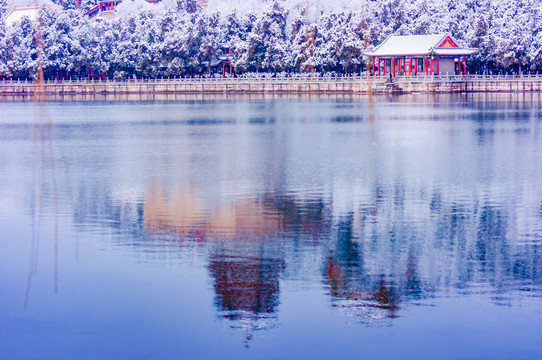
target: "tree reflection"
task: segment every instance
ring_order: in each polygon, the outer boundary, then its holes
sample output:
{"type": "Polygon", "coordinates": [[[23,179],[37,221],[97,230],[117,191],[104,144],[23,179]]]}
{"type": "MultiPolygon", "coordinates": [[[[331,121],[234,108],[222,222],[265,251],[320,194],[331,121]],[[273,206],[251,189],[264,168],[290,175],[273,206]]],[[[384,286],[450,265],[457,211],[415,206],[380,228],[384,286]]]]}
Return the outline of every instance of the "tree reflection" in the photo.
{"type": "MultiPolygon", "coordinates": [[[[109,205],[99,211],[108,213],[111,223],[120,233],[119,242],[133,241],[146,248],[145,254],[152,254],[153,249],[163,251],[163,244],[173,252],[176,247],[194,244],[204,249],[215,294],[215,305],[220,316],[231,321],[233,327],[246,329],[249,338],[255,330],[274,327],[280,303],[280,280],[307,265],[297,261],[294,254],[313,248],[323,252],[322,275],[334,307],[366,323],[398,317],[405,306],[433,297],[438,290],[457,289],[461,291],[480,286],[481,281],[493,288],[497,304],[506,290],[521,288],[524,292],[542,283],[539,270],[539,245],[518,246],[510,232],[511,220],[506,206],[489,204],[475,198],[459,200],[440,188],[435,188],[431,194],[401,188],[391,189],[378,184],[366,201],[357,201],[357,210],[345,215],[333,216],[334,202],[323,196],[299,197],[270,192],[249,197],[227,199],[210,206],[197,191],[186,189],[172,192],[155,186],[149,188],[143,201],[135,204],[106,200],[109,205]],[[404,211],[414,203],[422,208],[417,215],[404,211]]],[[[97,217],[78,209],[80,220],[97,217]]]]}
{"type": "Polygon", "coordinates": [[[148,147],[150,168],[159,172],[142,181],[139,195],[125,198],[99,183],[89,183],[81,179],[76,221],[113,227],[118,235],[113,239],[120,245],[132,244],[144,256],[157,256],[167,251],[184,260],[183,248],[197,249],[197,255],[205,261],[214,292],[216,312],[235,327],[255,329],[272,327],[280,310],[281,284],[282,279],[315,279],[324,284],[334,309],[346,312],[364,323],[394,319],[407,307],[429,302],[436,294],[484,291],[502,300],[504,293],[515,291],[538,291],[542,283],[540,268],[540,241],[542,234],[542,188],[537,182],[540,160],[535,156],[525,160],[523,154],[537,154],[534,133],[516,128],[530,125],[530,113],[513,120],[505,112],[494,111],[485,117],[477,115],[462,99],[459,110],[440,103],[434,123],[427,124],[426,104],[420,103],[407,114],[401,115],[396,106],[373,104],[376,108],[365,127],[361,118],[360,126],[338,129],[338,124],[320,129],[318,125],[296,126],[274,121],[268,128],[237,125],[223,129],[212,126],[213,136],[198,124],[197,135],[186,135],[186,125],[169,125],[186,144],[177,139],[152,142],[159,150],[148,147]]]}
{"type": "Polygon", "coordinates": [[[388,274],[371,274],[366,267],[363,260],[363,255],[353,237],[353,218],[349,217],[348,219],[339,223],[335,249],[331,250],[326,260],[324,277],[334,304],[338,308],[345,310],[363,322],[367,322],[382,318],[395,318],[399,308],[400,298],[397,286],[388,274]]]}

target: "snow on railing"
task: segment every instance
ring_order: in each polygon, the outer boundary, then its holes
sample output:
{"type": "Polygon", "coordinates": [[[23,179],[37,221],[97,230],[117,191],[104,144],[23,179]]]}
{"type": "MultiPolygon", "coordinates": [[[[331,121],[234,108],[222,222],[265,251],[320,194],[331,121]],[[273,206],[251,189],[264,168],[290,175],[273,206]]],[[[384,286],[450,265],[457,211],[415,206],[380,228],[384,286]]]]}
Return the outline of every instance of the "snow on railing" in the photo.
{"type": "MultiPolygon", "coordinates": [[[[360,82],[383,83],[391,81],[389,75],[375,76],[358,75],[344,76],[312,76],[303,74],[291,76],[286,76],[274,77],[269,75],[255,77],[257,76],[221,77],[204,77],[184,78],[180,77],[170,78],[142,78],[112,79],[76,79],[60,80],[54,79],[45,81],[44,85],[78,85],[101,84],[185,84],[189,83],[194,84],[225,83],[325,83],[336,82],[349,83],[360,82]]],[[[542,75],[538,74],[514,75],[434,75],[418,74],[409,76],[403,75],[392,78],[392,82],[403,83],[408,82],[412,83],[445,82],[463,82],[467,81],[474,82],[503,81],[542,81],[542,75]]],[[[36,85],[32,80],[6,79],[0,81],[0,86],[15,85],[31,86],[36,85]]]]}

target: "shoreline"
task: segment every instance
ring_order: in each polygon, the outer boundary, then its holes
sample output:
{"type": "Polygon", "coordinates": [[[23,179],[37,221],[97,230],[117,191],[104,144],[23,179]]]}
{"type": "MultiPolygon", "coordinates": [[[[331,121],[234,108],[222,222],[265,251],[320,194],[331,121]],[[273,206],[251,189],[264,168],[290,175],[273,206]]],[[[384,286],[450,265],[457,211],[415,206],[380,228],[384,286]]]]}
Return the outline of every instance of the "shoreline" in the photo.
{"type": "Polygon", "coordinates": [[[506,104],[521,102],[542,102],[542,92],[509,92],[445,93],[417,93],[397,95],[385,94],[377,94],[369,95],[365,94],[323,93],[305,93],[301,94],[291,93],[202,93],[163,94],[155,93],[127,94],[46,94],[34,95],[30,94],[8,95],[0,95],[0,104],[23,102],[37,102],[41,103],[54,102],[82,102],[86,103],[99,102],[173,102],[240,101],[271,101],[278,100],[318,102],[325,101],[341,102],[346,101],[362,101],[370,103],[389,102],[397,105],[415,102],[425,103],[438,102],[463,103],[467,101],[489,101],[493,103],[506,104]]]}
{"type": "Polygon", "coordinates": [[[28,81],[0,81],[0,96],[29,95],[104,95],[178,94],[290,94],[294,95],[313,94],[371,95],[384,94],[397,95],[401,94],[494,93],[542,92],[542,75],[514,76],[510,75],[496,76],[466,75],[468,76],[431,76],[395,77],[391,83],[388,77],[362,77],[358,76],[339,78],[316,78],[304,77],[276,79],[211,78],[193,79],[131,79],[123,81],[104,80],[48,81],[43,84],[38,84],[28,81]]]}

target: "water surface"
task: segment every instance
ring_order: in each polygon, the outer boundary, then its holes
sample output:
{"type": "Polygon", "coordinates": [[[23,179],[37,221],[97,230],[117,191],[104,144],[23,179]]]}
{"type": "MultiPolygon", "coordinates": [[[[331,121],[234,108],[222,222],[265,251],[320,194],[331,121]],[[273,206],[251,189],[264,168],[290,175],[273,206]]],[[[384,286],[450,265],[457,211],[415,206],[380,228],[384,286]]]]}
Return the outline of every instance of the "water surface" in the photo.
{"type": "Polygon", "coordinates": [[[14,359],[71,358],[271,358],[462,358],[537,358],[542,354],[542,98],[535,94],[380,97],[273,97],[149,96],[145,98],[73,98],[37,102],[4,98],[0,107],[0,358],[14,359]]]}

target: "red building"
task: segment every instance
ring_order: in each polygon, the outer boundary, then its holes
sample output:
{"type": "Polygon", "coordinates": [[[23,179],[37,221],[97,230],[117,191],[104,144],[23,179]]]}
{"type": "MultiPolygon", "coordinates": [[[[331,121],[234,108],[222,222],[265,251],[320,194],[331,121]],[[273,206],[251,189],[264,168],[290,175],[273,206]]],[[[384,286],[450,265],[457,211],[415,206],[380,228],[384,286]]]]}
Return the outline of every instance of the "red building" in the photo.
{"type": "Polygon", "coordinates": [[[117,6],[122,0],[113,0],[105,1],[101,0],[98,4],[91,8],[83,14],[92,20],[96,19],[97,17],[110,18],[114,18],[117,6]]]}
{"type": "Polygon", "coordinates": [[[467,48],[459,46],[457,40],[453,38],[450,34],[437,34],[433,35],[415,35],[401,36],[391,35],[372,52],[365,52],[364,55],[369,56],[372,60],[372,75],[383,75],[387,76],[390,74],[394,77],[398,75],[432,74],[439,75],[465,75],[468,73],[467,68],[466,57],[477,52],[476,48],[467,48]]]}

